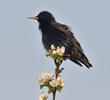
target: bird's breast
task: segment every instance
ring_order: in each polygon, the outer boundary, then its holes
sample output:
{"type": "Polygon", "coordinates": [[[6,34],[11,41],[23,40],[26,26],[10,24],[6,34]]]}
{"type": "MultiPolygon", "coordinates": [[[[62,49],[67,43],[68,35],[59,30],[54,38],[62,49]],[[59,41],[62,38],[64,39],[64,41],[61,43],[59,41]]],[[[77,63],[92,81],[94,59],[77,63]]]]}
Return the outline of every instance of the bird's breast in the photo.
{"type": "Polygon", "coordinates": [[[43,34],[42,35],[42,40],[43,44],[47,51],[48,50],[49,50],[52,44],[53,44],[57,47],[58,46],[63,46],[63,44],[61,44],[61,40],[59,36],[56,34],[56,35],[52,33],[50,33],[49,31],[43,34]]]}
{"type": "Polygon", "coordinates": [[[73,45],[65,33],[61,31],[57,28],[51,25],[50,26],[42,27],[40,28],[42,33],[42,42],[46,50],[49,50],[52,44],[56,45],[54,46],[56,47],[60,46],[59,47],[65,46],[66,51],[69,51],[73,45]]]}

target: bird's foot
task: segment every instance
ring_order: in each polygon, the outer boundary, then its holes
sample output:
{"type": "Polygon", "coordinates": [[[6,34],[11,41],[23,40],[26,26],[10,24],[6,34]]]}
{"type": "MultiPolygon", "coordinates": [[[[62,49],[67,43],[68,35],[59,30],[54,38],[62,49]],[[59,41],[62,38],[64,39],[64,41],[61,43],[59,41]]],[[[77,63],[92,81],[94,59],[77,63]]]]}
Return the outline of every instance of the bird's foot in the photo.
{"type": "Polygon", "coordinates": [[[70,54],[63,54],[64,57],[70,57],[70,54]]]}

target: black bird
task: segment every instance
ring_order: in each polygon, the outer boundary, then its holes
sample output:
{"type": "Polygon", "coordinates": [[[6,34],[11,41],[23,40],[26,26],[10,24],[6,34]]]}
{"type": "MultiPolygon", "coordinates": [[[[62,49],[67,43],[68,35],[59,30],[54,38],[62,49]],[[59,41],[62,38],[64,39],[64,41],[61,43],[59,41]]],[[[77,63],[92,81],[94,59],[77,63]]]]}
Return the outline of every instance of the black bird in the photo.
{"type": "Polygon", "coordinates": [[[29,17],[29,19],[34,19],[38,21],[39,23],[39,29],[41,30],[42,34],[42,42],[46,50],[49,50],[52,44],[54,44],[55,48],[56,47],[60,46],[59,47],[65,46],[65,54],[69,54],[70,56],[67,58],[69,59],[73,62],[79,65],[80,66],[82,66],[83,63],[87,68],[93,67],[92,66],[89,62],[89,61],[85,55],[81,47],[79,42],[76,39],[74,35],[70,30],[68,26],[57,22],[54,17],[51,13],[47,11],[42,11],[44,12],[40,12],[37,16],[33,17],[29,17]]]}

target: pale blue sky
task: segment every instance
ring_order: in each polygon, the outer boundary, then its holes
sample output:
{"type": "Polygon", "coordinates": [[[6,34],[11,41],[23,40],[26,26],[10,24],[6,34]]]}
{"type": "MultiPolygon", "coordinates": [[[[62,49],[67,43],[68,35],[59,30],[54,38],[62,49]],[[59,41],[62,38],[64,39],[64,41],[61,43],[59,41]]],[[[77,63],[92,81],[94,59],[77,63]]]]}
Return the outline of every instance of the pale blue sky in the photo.
{"type": "MultiPolygon", "coordinates": [[[[53,61],[49,58],[45,57],[45,51],[42,45],[41,40],[41,34],[38,28],[38,23],[35,21],[29,20],[26,18],[37,15],[40,11],[45,10],[50,11],[55,17],[58,22],[63,23],[71,27],[72,32],[74,32],[76,37],[80,42],[83,48],[85,53],[88,57],[93,65],[94,66],[90,70],[85,67],[81,68],[69,61],[64,62],[62,65],[65,69],[62,75],[65,80],[65,86],[60,94],[58,92],[57,95],[56,100],[65,100],[69,99],[74,100],[110,100],[110,44],[110,1],[108,0],[51,0],[2,0],[0,3],[0,61],[0,100],[38,100],[37,95],[43,91],[39,89],[39,84],[38,86],[37,79],[38,75],[42,72],[53,72],[55,67],[53,61]]],[[[52,100],[50,95],[48,100],[52,100]]],[[[43,89],[46,90],[48,89],[43,89]]]]}

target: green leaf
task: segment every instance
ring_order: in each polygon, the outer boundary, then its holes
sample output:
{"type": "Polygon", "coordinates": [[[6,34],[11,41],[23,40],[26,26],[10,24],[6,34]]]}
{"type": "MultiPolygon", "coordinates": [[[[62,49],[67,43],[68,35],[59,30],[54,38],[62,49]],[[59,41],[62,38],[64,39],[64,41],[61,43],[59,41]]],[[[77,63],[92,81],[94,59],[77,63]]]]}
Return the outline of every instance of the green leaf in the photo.
{"type": "Polygon", "coordinates": [[[61,62],[63,60],[62,56],[59,56],[58,58],[61,62]]]}
{"type": "Polygon", "coordinates": [[[43,85],[46,86],[48,85],[48,82],[47,82],[43,85]]]}
{"type": "Polygon", "coordinates": [[[59,92],[61,92],[62,88],[60,87],[58,87],[57,90],[59,92]]]}
{"type": "Polygon", "coordinates": [[[40,85],[40,89],[42,89],[44,86],[45,85],[40,85]]]}
{"type": "Polygon", "coordinates": [[[59,61],[59,59],[56,59],[57,64],[59,61]]]}
{"type": "Polygon", "coordinates": [[[52,91],[50,88],[48,91],[48,93],[49,95],[52,91]]]}
{"type": "Polygon", "coordinates": [[[49,56],[52,58],[54,58],[54,56],[52,55],[49,56]]]}
{"type": "Polygon", "coordinates": [[[61,56],[59,60],[62,61],[63,59],[61,56]]]}

